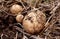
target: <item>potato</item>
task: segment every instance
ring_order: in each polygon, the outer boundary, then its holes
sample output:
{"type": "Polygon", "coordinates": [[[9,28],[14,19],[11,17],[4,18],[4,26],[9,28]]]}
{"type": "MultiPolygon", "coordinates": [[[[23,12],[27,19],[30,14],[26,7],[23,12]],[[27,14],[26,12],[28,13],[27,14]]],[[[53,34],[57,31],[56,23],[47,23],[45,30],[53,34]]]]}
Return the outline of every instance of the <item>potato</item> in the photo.
{"type": "Polygon", "coordinates": [[[45,26],[44,25],[46,21],[46,17],[45,14],[38,10],[35,12],[30,12],[28,15],[27,14],[23,20],[23,26],[26,32],[30,33],[31,34],[35,34],[40,32],[45,26]]]}
{"type": "Polygon", "coordinates": [[[20,23],[22,22],[24,16],[20,14],[16,16],[16,21],[20,23]]]}
{"type": "Polygon", "coordinates": [[[10,8],[11,13],[13,14],[17,14],[22,11],[23,11],[23,10],[22,6],[18,5],[19,4],[15,4],[11,6],[13,7],[10,8]]]}

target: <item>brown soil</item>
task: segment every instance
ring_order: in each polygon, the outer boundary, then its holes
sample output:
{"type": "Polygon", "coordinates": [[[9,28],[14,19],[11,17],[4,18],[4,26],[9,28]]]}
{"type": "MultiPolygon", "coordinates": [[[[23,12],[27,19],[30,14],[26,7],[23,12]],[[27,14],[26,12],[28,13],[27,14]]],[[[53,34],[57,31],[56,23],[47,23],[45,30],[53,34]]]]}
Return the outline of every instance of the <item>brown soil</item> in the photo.
{"type": "MultiPolygon", "coordinates": [[[[37,0],[36,2],[36,0],[31,3],[32,2],[28,2],[29,0],[26,2],[18,0],[0,0],[0,38],[3,39],[60,39],[60,1],[58,0],[37,0]],[[40,33],[35,35],[36,34],[32,35],[24,31],[22,24],[23,23],[18,23],[15,18],[16,16],[12,14],[11,15],[10,8],[13,4],[14,5],[15,4],[21,5],[24,9],[22,12],[22,16],[23,14],[24,16],[28,13],[27,12],[35,10],[34,9],[35,7],[36,8],[45,13],[46,15],[46,22],[45,27],[40,33]],[[33,7],[34,7],[34,8],[33,8],[33,7]]],[[[26,1],[27,0],[25,0],[25,1],[26,1]]]]}

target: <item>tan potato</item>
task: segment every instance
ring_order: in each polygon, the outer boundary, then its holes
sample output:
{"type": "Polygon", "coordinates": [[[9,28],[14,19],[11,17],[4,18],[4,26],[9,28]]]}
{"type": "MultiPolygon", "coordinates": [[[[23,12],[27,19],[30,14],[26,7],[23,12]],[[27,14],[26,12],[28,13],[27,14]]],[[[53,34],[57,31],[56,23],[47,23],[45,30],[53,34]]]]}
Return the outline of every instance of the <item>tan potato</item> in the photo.
{"type": "Polygon", "coordinates": [[[18,5],[19,4],[15,4],[11,6],[13,7],[10,8],[11,13],[13,14],[17,14],[22,11],[23,11],[23,10],[22,6],[18,5]]]}
{"type": "Polygon", "coordinates": [[[37,12],[32,12],[25,16],[25,18],[23,20],[23,26],[26,32],[30,33],[31,34],[39,33],[44,27],[45,21],[46,23],[46,18],[45,14],[38,10],[37,12]]]}
{"type": "Polygon", "coordinates": [[[22,22],[24,16],[20,14],[16,16],[16,21],[20,23],[22,22]]]}

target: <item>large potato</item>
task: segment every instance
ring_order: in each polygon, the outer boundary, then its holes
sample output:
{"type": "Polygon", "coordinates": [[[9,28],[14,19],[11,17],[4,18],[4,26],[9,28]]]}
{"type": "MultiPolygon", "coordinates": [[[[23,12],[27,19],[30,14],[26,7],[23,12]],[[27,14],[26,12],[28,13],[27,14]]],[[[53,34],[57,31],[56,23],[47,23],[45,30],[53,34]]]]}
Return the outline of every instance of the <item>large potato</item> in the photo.
{"type": "Polygon", "coordinates": [[[25,16],[25,18],[23,20],[23,26],[26,32],[30,33],[31,34],[39,33],[44,27],[45,21],[46,23],[46,18],[45,14],[38,10],[36,12],[32,12],[25,16]]]}

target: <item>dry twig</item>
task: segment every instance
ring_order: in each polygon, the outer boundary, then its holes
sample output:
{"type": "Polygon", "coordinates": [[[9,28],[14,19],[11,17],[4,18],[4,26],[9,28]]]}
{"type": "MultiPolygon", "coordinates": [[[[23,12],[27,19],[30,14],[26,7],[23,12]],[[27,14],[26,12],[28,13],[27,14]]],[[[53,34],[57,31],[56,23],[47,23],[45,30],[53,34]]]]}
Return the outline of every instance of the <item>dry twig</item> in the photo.
{"type": "MultiPolygon", "coordinates": [[[[56,9],[59,8],[60,4],[59,2],[58,5],[49,13],[53,13],[52,14],[48,19],[45,25],[45,27],[40,34],[41,35],[43,31],[47,29],[48,26],[49,28],[49,22],[50,20],[55,14],[56,9]]],[[[51,25],[52,27],[54,23],[57,23],[55,22],[51,25]]]]}

